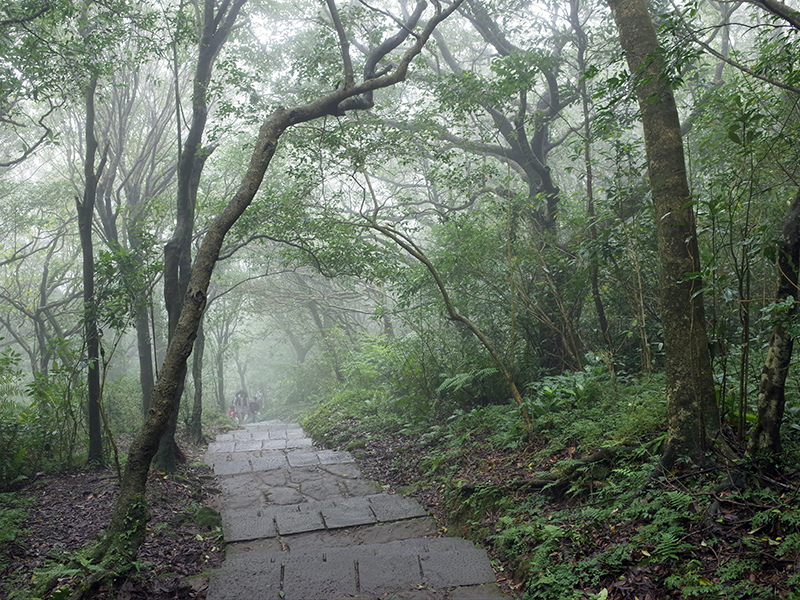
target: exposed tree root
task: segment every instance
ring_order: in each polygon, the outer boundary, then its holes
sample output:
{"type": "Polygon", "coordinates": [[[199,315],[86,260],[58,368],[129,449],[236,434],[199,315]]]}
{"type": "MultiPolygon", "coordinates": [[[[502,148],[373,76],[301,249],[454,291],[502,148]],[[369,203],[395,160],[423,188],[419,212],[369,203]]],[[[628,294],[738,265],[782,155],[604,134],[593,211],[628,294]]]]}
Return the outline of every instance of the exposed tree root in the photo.
{"type": "Polygon", "coordinates": [[[636,448],[628,446],[616,446],[605,448],[581,458],[566,463],[560,473],[541,473],[532,478],[519,479],[500,485],[474,484],[463,485],[459,490],[462,496],[469,496],[479,491],[484,491],[489,488],[501,492],[511,492],[535,490],[546,491],[556,498],[561,498],[575,480],[583,475],[581,468],[590,465],[614,460],[620,456],[632,453],[636,448]]]}

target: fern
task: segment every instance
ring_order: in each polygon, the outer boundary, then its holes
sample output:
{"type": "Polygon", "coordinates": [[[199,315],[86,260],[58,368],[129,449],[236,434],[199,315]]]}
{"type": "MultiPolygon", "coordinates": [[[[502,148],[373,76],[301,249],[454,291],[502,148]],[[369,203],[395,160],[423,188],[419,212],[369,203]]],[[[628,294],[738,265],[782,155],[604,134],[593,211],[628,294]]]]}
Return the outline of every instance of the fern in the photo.
{"type": "Polygon", "coordinates": [[[694,502],[694,498],[687,493],[679,490],[673,490],[663,493],[667,504],[673,509],[679,511],[686,511],[694,502]]]}

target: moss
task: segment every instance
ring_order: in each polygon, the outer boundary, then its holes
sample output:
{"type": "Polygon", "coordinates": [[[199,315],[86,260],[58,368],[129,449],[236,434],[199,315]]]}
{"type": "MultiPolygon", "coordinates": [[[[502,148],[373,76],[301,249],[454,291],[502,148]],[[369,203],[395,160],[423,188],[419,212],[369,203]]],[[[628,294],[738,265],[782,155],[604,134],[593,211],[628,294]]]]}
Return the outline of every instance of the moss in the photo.
{"type": "Polygon", "coordinates": [[[221,527],[222,522],[220,513],[208,506],[200,506],[194,514],[193,520],[194,524],[212,529],[216,527],[221,527]]]}

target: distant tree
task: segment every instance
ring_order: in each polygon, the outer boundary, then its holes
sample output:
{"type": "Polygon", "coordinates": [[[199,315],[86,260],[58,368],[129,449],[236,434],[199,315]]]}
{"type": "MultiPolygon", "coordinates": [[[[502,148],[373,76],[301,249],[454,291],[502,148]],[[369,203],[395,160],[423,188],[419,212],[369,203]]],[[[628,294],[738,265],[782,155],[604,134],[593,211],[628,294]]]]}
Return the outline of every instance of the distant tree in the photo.
{"type": "MultiPolygon", "coordinates": [[[[146,414],[155,379],[153,341],[151,331],[150,312],[153,306],[152,292],[159,265],[154,246],[162,224],[157,217],[160,197],[170,190],[176,175],[175,143],[170,126],[174,118],[174,100],[170,94],[172,86],[162,82],[166,67],[161,61],[129,66],[122,64],[109,78],[109,90],[98,108],[101,131],[109,146],[109,161],[98,183],[96,210],[101,231],[105,242],[119,266],[118,275],[129,292],[128,303],[136,333],[143,415],[146,414]]],[[[144,59],[152,53],[130,42],[127,51],[144,59]]]]}
{"type": "Polygon", "coordinates": [[[108,153],[104,152],[99,164],[95,164],[98,144],[95,134],[95,99],[97,79],[93,77],[86,86],[85,95],[85,144],[84,167],[84,192],[82,198],[76,198],[79,230],[82,250],[84,312],[83,316],[87,359],[87,372],[89,451],[89,464],[103,465],[103,452],[101,427],[100,388],[100,344],[98,324],[98,309],[95,296],[94,252],[92,234],[95,205],[97,194],[97,183],[106,161],[108,153]]]}

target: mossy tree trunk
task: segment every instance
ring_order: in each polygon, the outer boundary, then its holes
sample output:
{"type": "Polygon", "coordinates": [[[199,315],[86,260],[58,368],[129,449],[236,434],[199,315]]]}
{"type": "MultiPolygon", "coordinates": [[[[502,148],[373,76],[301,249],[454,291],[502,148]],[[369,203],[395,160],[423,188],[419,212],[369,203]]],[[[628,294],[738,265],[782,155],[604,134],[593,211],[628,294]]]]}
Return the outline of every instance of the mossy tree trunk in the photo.
{"type": "Polygon", "coordinates": [[[662,461],[666,467],[682,454],[701,460],[709,441],[717,435],[720,425],[705,325],[699,257],[692,203],[687,180],[679,117],[653,22],[644,0],[609,0],[628,65],[634,80],[642,119],[652,199],[654,205],[660,263],[660,299],[665,349],[668,414],[668,438],[662,461]]]}
{"type": "Polygon", "coordinates": [[[197,443],[203,443],[204,441],[202,430],[202,416],[203,382],[202,374],[203,368],[203,362],[205,347],[205,337],[203,325],[202,317],[198,328],[193,357],[192,373],[194,388],[194,399],[188,435],[197,443]]]}
{"type": "Polygon", "coordinates": [[[785,310],[776,313],[767,355],[761,375],[758,402],[756,423],[750,436],[748,452],[757,456],[766,462],[769,468],[774,468],[781,453],[780,427],[783,418],[785,402],[785,384],[793,349],[793,337],[789,329],[797,311],[798,281],[798,263],[800,259],[800,191],[798,191],[786,215],[778,246],[777,264],[778,270],[778,282],[774,303],[787,305],[785,310]]]}

